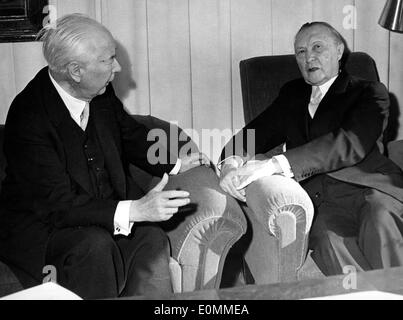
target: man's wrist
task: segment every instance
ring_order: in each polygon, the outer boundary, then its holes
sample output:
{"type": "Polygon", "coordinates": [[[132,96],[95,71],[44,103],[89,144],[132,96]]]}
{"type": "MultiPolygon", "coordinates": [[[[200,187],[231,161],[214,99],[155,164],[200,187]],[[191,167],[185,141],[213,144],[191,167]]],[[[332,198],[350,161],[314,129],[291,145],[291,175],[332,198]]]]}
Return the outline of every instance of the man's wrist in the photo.
{"type": "Polygon", "coordinates": [[[276,174],[280,174],[283,173],[282,167],[281,166],[279,162],[274,158],[270,159],[271,161],[271,163],[274,169],[274,173],[276,174]]]}
{"type": "Polygon", "coordinates": [[[217,164],[217,168],[221,171],[225,170],[236,169],[243,166],[244,162],[243,159],[239,156],[231,156],[223,160],[217,164]]]}
{"type": "Polygon", "coordinates": [[[132,200],[130,203],[130,208],[129,221],[132,222],[141,222],[141,220],[139,216],[138,206],[139,202],[139,200],[132,200]]]}
{"type": "Polygon", "coordinates": [[[224,176],[231,171],[236,170],[237,170],[237,167],[232,164],[225,164],[221,166],[220,172],[220,176],[224,176]]]}

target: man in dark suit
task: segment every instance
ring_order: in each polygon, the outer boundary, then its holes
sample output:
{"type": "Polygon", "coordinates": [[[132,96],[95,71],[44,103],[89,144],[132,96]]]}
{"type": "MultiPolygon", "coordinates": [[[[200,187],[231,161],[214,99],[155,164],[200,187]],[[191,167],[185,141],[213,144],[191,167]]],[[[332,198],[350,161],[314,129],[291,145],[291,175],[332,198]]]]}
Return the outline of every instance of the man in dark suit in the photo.
{"type": "Polygon", "coordinates": [[[10,108],[5,126],[4,149],[8,164],[7,175],[2,187],[0,219],[0,257],[16,271],[25,286],[42,281],[44,265],[55,266],[57,282],[84,298],[100,298],[133,295],[169,294],[172,290],[169,268],[169,247],[166,235],[153,223],[170,219],[180,207],[189,203],[189,193],[185,191],[162,191],[168,180],[167,173],[175,174],[208,162],[204,155],[192,154],[172,163],[152,165],[146,154],[153,142],[147,141],[148,130],[125,112],[122,104],[115,94],[111,84],[115,74],[121,70],[115,54],[116,44],[110,32],[97,22],[78,13],[59,18],[55,27],[47,27],[41,33],[44,55],[48,63],[14,100],[10,108]],[[145,196],[139,196],[129,175],[128,167],[130,162],[155,175],[163,177],[160,183],[145,196]]]}
{"type": "MultiPolygon", "coordinates": [[[[389,112],[389,95],[383,84],[359,79],[348,75],[340,64],[346,47],[344,39],[332,26],[322,22],[314,22],[303,25],[295,37],[295,56],[303,78],[286,83],[274,103],[242,130],[245,149],[232,151],[236,156],[228,156],[228,150],[233,149],[234,140],[225,148],[222,157],[220,183],[223,189],[241,201],[247,201],[249,183],[265,180],[268,184],[271,180],[282,182],[273,184],[272,191],[287,198],[287,193],[305,199],[308,194],[314,206],[315,215],[310,235],[310,244],[315,262],[326,275],[341,274],[345,266],[353,266],[359,271],[403,265],[403,175],[399,167],[383,155],[382,139],[389,112]],[[285,144],[285,152],[270,159],[261,155],[281,144],[285,144]],[[248,130],[254,130],[255,139],[253,147],[247,145],[248,130]],[[253,155],[247,153],[255,148],[253,155]]],[[[273,207],[283,200],[271,199],[264,194],[266,204],[273,207]]]]}

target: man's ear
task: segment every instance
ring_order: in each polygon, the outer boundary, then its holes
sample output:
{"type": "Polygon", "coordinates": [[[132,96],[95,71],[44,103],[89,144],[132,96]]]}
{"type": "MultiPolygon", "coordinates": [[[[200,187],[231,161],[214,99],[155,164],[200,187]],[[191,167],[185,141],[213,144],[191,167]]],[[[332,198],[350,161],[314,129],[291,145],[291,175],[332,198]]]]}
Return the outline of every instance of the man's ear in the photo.
{"type": "Polygon", "coordinates": [[[80,83],[81,82],[82,72],[80,65],[75,61],[73,61],[68,64],[67,69],[69,75],[76,83],[80,83]]]}
{"type": "Polygon", "coordinates": [[[343,43],[341,43],[337,45],[337,52],[338,60],[340,61],[343,55],[344,51],[345,48],[343,43]]]}

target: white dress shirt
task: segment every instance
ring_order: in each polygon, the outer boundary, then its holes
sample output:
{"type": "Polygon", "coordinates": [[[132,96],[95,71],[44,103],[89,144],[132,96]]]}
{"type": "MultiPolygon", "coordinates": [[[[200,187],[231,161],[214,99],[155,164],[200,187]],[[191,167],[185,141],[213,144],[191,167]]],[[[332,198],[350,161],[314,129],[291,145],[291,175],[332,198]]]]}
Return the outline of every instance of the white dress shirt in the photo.
{"type": "MultiPolygon", "coordinates": [[[[118,201],[119,202],[115,211],[114,220],[114,235],[122,234],[126,236],[130,234],[134,222],[130,222],[130,210],[131,200],[118,201]]],[[[52,82],[64,103],[69,112],[72,119],[80,126],[80,117],[82,113],[87,102],[83,100],[78,99],[72,96],[61,87],[49,73],[49,76],[52,82]]],[[[176,164],[169,174],[171,175],[175,175],[179,172],[181,165],[181,161],[178,157],[176,164]]]]}

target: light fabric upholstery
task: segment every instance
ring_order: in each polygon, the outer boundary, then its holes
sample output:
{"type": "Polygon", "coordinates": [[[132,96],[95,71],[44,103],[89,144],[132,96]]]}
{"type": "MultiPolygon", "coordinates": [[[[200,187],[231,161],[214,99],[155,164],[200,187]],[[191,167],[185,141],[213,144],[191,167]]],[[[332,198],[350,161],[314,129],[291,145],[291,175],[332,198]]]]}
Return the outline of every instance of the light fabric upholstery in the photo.
{"type": "Polygon", "coordinates": [[[245,255],[245,260],[256,283],[260,284],[296,280],[298,271],[304,263],[307,250],[308,234],[311,226],[314,213],[313,205],[307,193],[295,180],[278,175],[261,178],[248,186],[246,190],[246,205],[245,210],[251,223],[253,236],[245,255]],[[268,259],[256,259],[263,256],[268,259]]]}
{"type": "Polygon", "coordinates": [[[222,192],[218,184],[218,179],[214,171],[205,167],[198,167],[177,176],[171,176],[166,189],[181,189],[190,192],[191,203],[196,205],[188,210],[176,214],[172,219],[162,224],[171,242],[171,256],[178,262],[181,269],[182,291],[192,291],[202,289],[218,288],[220,285],[223,266],[229,249],[246,231],[246,220],[242,211],[234,199],[222,192]]]}
{"type": "MultiPolygon", "coordinates": [[[[174,287],[177,292],[182,292],[213,288],[218,288],[220,285],[225,259],[229,250],[233,245],[246,231],[246,220],[243,213],[236,200],[222,192],[218,184],[218,178],[212,169],[201,167],[176,176],[170,176],[166,189],[181,189],[190,192],[192,203],[196,203],[198,207],[183,214],[179,213],[171,220],[162,224],[167,233],[171,243],[171,271],[174,281],[174,287]]],[[[197,145],[176,125],[151,116],[141,116],[135,115],[136,120],[144,124],[149,128],[163,129],[168,135],[168,140],[159,141],[167,150],[182,152],[184,148],[193,152],[199,152],[197,145]],[[178,135],[179,139],[172,138],[171,134],[178,135]],[[171,145],[173,141],[176,145],[171,145]]],[[[132,176],[140,177],[138,184],[145,194],[152,188],[159,182],[159,178],[154,177],[137,167],[131,166],[132,176]]]]}

